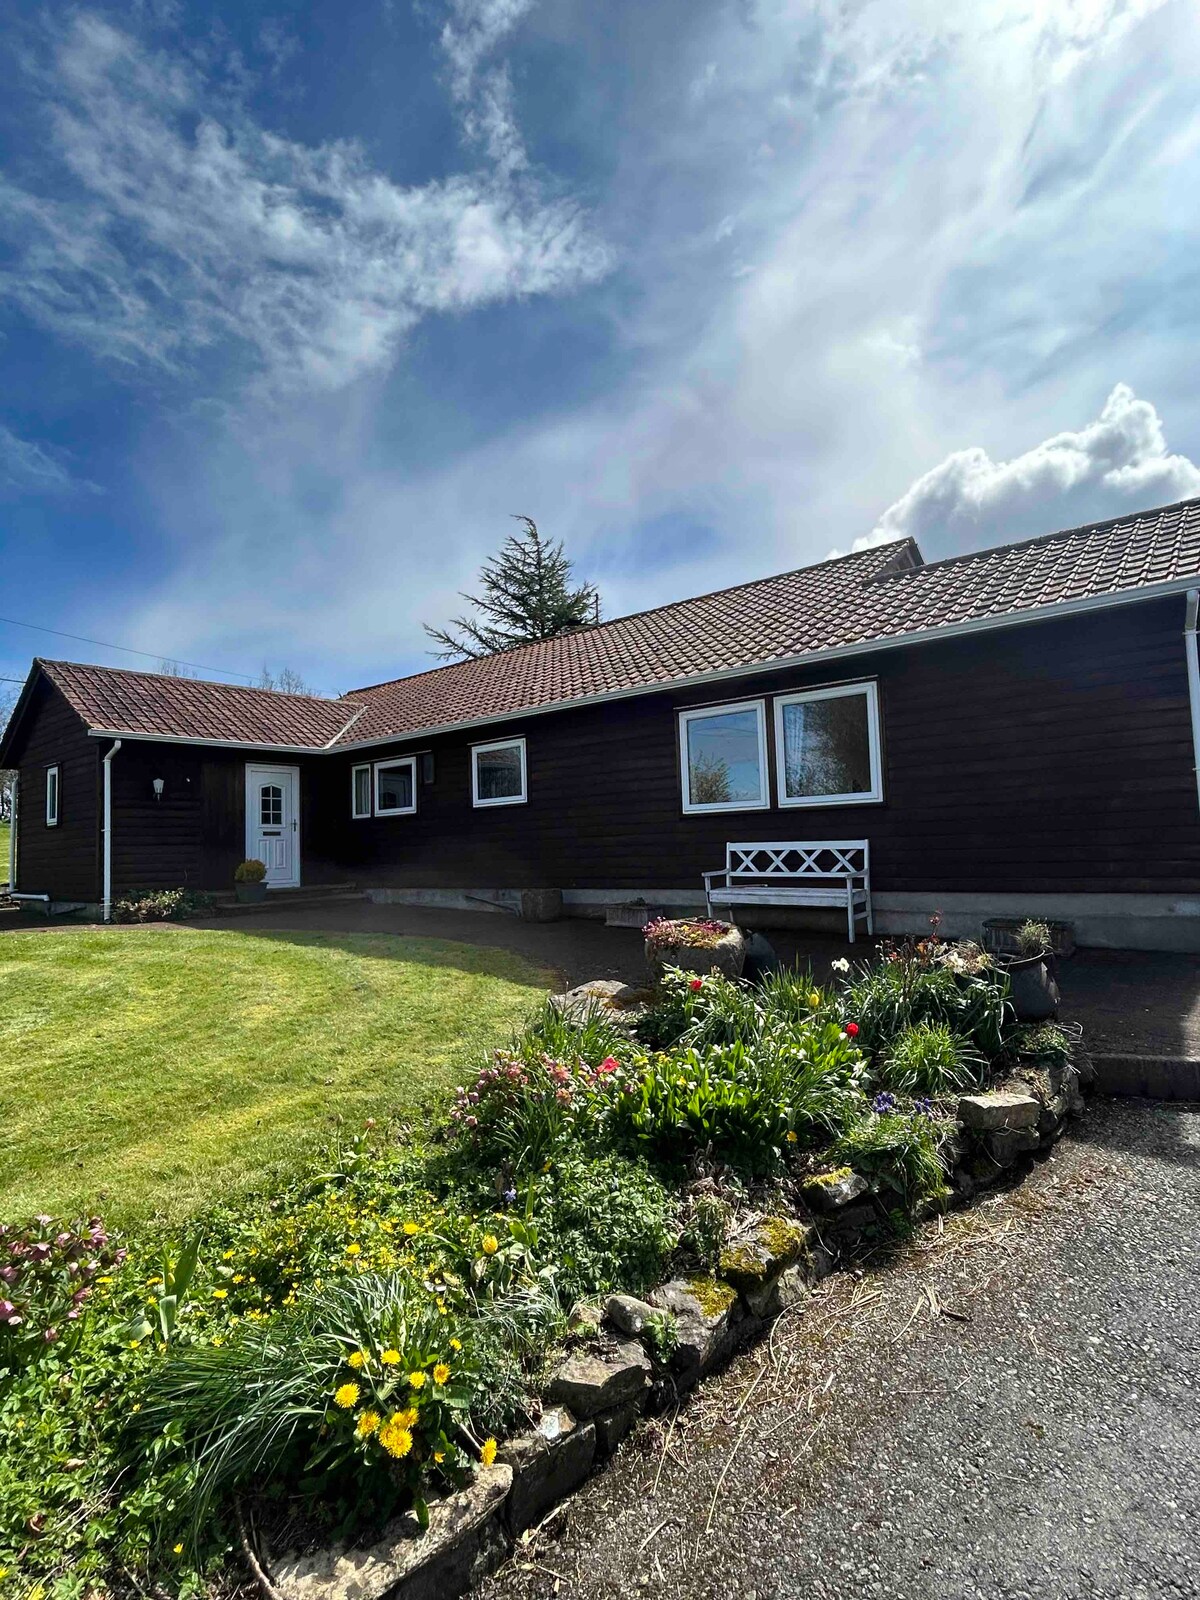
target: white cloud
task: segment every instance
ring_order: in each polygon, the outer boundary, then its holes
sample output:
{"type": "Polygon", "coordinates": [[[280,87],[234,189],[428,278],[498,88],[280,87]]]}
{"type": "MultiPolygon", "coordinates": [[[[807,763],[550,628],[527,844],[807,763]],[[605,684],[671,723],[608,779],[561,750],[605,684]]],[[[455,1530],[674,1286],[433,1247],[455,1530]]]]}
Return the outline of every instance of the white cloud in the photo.
{"type": "MultiPolygon", "coordinates": [[[[222,101],[183,59],[155,54],[98,16],[77,12],[58,38],[47,87],[50,148],[74,181],[71,198],[52,197],[0,180],[0,232],[11,246],[0,289],[33,320],[106,358],[179,370],[231,340],[274,392],[331,391],[390,365],[405,334],[427,314],[459,311],[523,295],[560,292],[594,280],[608,270],[610,255],[573,202],[548,196],[509,159],[481,171],[405,188],[377,171],[353,141],[306,146],[259,127],[233,100],[222,101]]],[[[503,31],[495,19],[481,31],[477,59],[503,31]]],[[[492,86],[473,112],[489,122],[492,86]]],[[[517,12],[517,0],[482,10],[517,12]]]]}
{"type": "Polygon", "coordinates": [[[22,494],[61,495],[81,489],[99,493],[95,485],[75,478],[63,460],[61,452],[53,452],[34,442],[20,437],[0,423],[0,495],[6,496],[22,494]]]}
{"type": "Polygon", "coordinates": [[[944,555],[1002,543],[1142,507],[1148,507],[1200,494],[1200,468],[1185,456],[1169,453],[1159,415],[1151,402],[1138,399],[1128,385],[1120,382],[1111,392],[1098,418],[1081,429],[1059,433],[1010,460],[994,461],[981,446],[957,451],[920,477],[885,512],[870,535],[853,543],[856,550],[910,535],[917,538],[926,554],[944,555]]]}
{"type": "Polygon", "coordinates": [[[463,117],[466,136],[482,144],[499,169],[512,174],[529,164],[515,115],[511,77],[506,63],[488,62],[499,46],[528,14],[536,0],[449,0],[449,16],[442,29],[441,42],[451,70],[450,89],[463,117]]]}

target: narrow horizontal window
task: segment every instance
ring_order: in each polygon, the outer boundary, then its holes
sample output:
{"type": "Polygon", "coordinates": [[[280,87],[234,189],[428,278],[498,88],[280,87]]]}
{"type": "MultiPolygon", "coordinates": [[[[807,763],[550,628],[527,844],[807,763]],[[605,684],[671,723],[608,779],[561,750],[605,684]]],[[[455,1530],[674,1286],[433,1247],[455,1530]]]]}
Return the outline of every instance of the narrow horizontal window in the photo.
{"type": "Polygon", "coordinates": [[[352,767],[352,818],[357,819],[368,818],[371,814],[371,768],[369,763],[352,767]]]}
{"type": "Polygon", "coordinates": [[[699,812],[765,808],[768,803],[765,718],[764,702],[754,701],[739,704],[684,712],[680,716],[680,751],[684,812],[699,812]]]}
{"type": "Polygon", "coordinates": [[[46,825],[50,827],[58,825],[59,817],[60,793],[60,771],[58,765],[53,765],[46,768],[46,810],[45,815],[46,825]]]}
{"type": "Polygon", "coordinates": [[[781,807],[863,803],[882,800],[882,783],[877,686],[872,682],[796,693],[775,699],[775,720],[778,799],[781,807]]]}
{"type": "Polygon", "coordinates": [[[406,757],[376,764],[374,769],[375,777],[375,813],[379,816],[411,814],[416,812],[416,757],[406,757]]]}
{"type": "Polygon", "coordinates": [[[527,800],[526,743],[524,738],[480,744],[472,747],[472,797],[475,808],[523,803],[527,800]]]}

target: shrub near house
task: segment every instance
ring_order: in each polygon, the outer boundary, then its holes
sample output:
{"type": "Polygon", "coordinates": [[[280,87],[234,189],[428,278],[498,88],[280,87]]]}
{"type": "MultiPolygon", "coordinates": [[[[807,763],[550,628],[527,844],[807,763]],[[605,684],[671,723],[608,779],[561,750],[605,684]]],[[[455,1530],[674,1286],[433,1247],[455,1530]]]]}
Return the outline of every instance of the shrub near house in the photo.
{"type": "Polygon", "coordinates": [[[826,1176],[832,1188],[857,1173],[874,1185],[878,1226],[894,1226],[945,1189],[944,1147],[959,1090],[993,1076],[1014,1048],[1004,975],[975,951],[928,941],[823,986],[800,974],[778,974],[758,987],[680,973],[670,974],[635,1040],[593,1014],[574,1024],[550,1006],[464,1085],[427,1148],[372,1128],[329,1152],[321,1169],[198,1219],[188,1237],[200,1243],[193,1276],[180,1283],[181,1240],[146,1232],[94,1277],[69,1337],[31,1339],[61,1305],[14,1258],[0,1340],[0,1565],[47,1583],[97,1581],[120,1567],[180,1594],[227,1559],[235,1498],[258,1496],[261,1524],[277,1495],[303,1506],[317,1536],[370,1522],[463,1482],[543,1386],[548,1358],[565,1340],[572,1303],[614,1289],[643,1292],[669,1272],[709,1269],[741,1208],[771,1213],[826,1176]]]}

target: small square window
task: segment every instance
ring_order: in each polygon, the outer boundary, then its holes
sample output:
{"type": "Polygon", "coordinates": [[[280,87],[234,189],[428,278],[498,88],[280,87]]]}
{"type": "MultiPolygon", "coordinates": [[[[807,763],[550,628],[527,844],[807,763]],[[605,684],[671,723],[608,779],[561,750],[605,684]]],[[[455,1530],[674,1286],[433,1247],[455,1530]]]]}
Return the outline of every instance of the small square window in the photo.
{"type": "Polygon", "coordinates": [[[684,811],[688,813],[766,808],[767,800],[765,710],[762,700],[733,705],[705,708],[680,714],[680,749],[684,811]]]}
{"type": "Polygon", "coordinates": [[[45,816],[46,826],[50,827],[57,826],[59,821],[60,791],[60,770],[58,765],[51,765],[46,770],[46,793],[45,797],[46,807],[45,816]]]}
{"type": "Polygon", "coordinates": [[[377,816],[412,814],[416,812],[416,757],[405,757],[377,763],[374,770],[375,780],[375,811],[377,816]]]}
{"type": "Polygon", "coordinates": [[[524,803],[527,799],[526,740],[520,739],[490,742],[472,747],[472,798],[474,807],[498,806],[524,803]]]}
{"type": "Polygon", "coordinates": [[[371,814],[371,768],[369,763],[352,767],[352,818],[357,819],[368,818],[371,814]]]}

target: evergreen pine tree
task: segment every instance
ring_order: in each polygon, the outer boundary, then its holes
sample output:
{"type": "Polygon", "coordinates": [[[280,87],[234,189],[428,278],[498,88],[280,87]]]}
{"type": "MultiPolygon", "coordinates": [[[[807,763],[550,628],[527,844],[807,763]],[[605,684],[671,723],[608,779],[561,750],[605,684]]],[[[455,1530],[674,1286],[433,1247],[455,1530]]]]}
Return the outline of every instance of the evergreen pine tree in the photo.
{"type": "Polygon", "coordinates": [[[475,659],[553,636],[599,620],[599,593],[592,584],[573,585],[573,569],[561,543],[545,543],[532,517],[517,515],[522,531],[507,538],[499,553],[484,564],[480,574],[481,596],[463,593],[461,597],[478,610],[478,617],[454,617],[446,630],[424,625],[426,633],[442,648],[433,653],[443,660],[475,659]]]}

